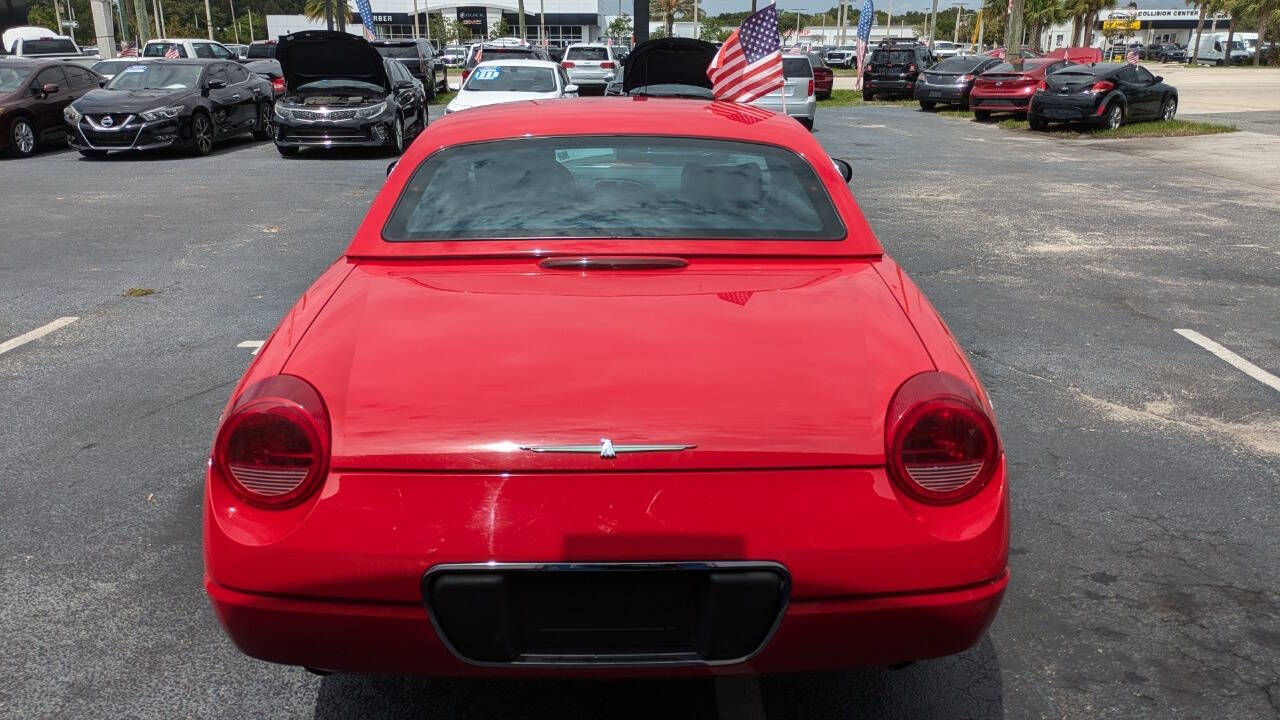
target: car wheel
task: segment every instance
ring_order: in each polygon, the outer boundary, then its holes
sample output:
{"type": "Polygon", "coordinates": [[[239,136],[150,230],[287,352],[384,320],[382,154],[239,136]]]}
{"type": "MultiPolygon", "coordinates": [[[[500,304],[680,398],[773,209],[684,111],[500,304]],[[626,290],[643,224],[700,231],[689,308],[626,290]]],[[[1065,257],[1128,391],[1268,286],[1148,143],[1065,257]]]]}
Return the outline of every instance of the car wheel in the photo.
{"type": "Polygon", "coordinates": [[[403,153],[405,144],[403,119],[397,115],[390,134],[387,141],[387,148],[396,155],[403,153]]]}
{"type": "Polygon", "coordinates": [[[281,156],[292,157],[299,155],[300,148],[296,146],[288,146],[276,145],[277,149],[281,156]]]}
{"type": "Polygon", "coordinates": [[[862,96],[864,102],[870,101],[874,98],[874,93],[866,91],[863,91],[862,96]]]}
{"type": "Polygon", "coordinates": [[[1031,129],[1037,131],[1043,131],[1047,130],[1049,124],[1047,120],[1038,116],[1030,115],[1028,118],[1029,124],[1031,129]]]}
{"type": "Polygon", "coordinates": [[[33,126],[27,118],[19,117],[14,120],[11,127],[9,150],[11,154],[20,157],[28,157],[35,152],[37,145],[37,136],[33,126]]]}
{"type": "Polygon", "coordinates": [[[252,134],[256,140],[266,140],[271,138],[271,120],[273,113],[273,107],[271,102],[264,102],[259,105],[258,114],[258,120],[252,134]]]}
{"type": "Polygon", "coordinates": [[[990,120],[991,116],[991,112],[984,110],[975,110],[974,113],[975,119],[980,122],[986,122],[990,120]]]}
{"type": "Polygon", "coordinates": [[[919,104],[922,110],[927,111],[932,111],[936,108],[936,103],[932,101],[920,100],[919,104]]]}
{"type": "Polygon", "coordinates": [[[81,149],[77,151],[83,156],[89,158],[100,158],[107,155],[107,151],[90,149],[81,149]]]}
{"type": "Polygon", "coordinates": [[[1166,98],[1162,105],[1160,118],[1165,121],[1171,121],[1174,117],[1176,113],[1177,103],[1173,98],[1166,98]]]}
{"type": "Polygon", "coordinates": [[[424,106],[419,109],[418,125],[415,131],[414,137],[416,137],[426,130],[429,122],[428,114],[424,106]]]}
{"type": "Polygon", "coordinates": [[[206,156],[212,151],[214,142],[213,126],[209,117],[206,113],[198,111],[193,114],[190,124],[190,151],[197,156],[206,156]]]}
{"type": "Polygon", "coordinates": [[[433,77],[430,84],[424,83],[424,97],[427,102],[434,100],[437,91],[436,90],[437,84],[433,77]]]}
{"type": "Polygon", "coordinates": [[[1118,129],[1122,124],[1124,119],[1124,114],[1123,109],[1119,103],[1113,103],[1107,112],[1106,116],[1105,125],[1106,129],[1114,130],[1118,129]]]}
{"type": "Polygon", "coordinates": [[[808,130],[812,131],[814,126],[814,118],[796,118],[798,122],[808,130]]]}

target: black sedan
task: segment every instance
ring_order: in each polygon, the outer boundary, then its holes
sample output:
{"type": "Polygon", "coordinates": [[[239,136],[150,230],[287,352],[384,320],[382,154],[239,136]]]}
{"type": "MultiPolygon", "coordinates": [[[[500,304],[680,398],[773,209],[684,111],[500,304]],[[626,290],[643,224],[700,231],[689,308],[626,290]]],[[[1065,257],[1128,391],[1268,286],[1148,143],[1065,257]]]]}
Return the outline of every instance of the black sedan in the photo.
{"type": "Polygon", "coordinates": [[[982,73],[1002,63],[1002,59],[980,55],[967,55],[948,58],[931,67],[919,75],[916,83],[914,95],[923,110],[932,110],[938,104],[958,105],[967,108],[969,103],[969,96],[976,78],[982,73]]]}
{"type": "Polygon", "coordinates": [[[1138,120],[1170,120],[1175,116],[1178,100],[1177,90],[1140,65],[1124,63],[1100,63],[1091,66],[1073,65],[1046,76],[1046,85],[1032,96],[1028,114],[1029,125],[1036,130],[1046,129],[1051,122],[1084,122],[1112,129],[1118,128],[1123,123],[1138,120]]]}
{"type": "Polygon", "coordinates": [[[175,146],[185,147],[195,155],[208,155],[217,141],[246,133],[263,140],[269,138],[273,99],[271,84],[235,62],[203,59],[183,59],[154,62],[142,62],[121,69],[103,88],[90,91],[63,111],[68,143],[86,156],[93,157],[119,150],[145,150],[175,146]]]}
{"type": "Polygon", "coordinates": [[[282,37],[277,43],[276,56],[284,75],[286,93],[275,106],[274,128],[276,148],[285,156],[296,155],[302,147],[327,147],[348,146],[383,147],[397,154],[427,126],[425,88],[396,60],[384,57],[364,38],[344,32],[315,30],[296,33],[282,37]]]}

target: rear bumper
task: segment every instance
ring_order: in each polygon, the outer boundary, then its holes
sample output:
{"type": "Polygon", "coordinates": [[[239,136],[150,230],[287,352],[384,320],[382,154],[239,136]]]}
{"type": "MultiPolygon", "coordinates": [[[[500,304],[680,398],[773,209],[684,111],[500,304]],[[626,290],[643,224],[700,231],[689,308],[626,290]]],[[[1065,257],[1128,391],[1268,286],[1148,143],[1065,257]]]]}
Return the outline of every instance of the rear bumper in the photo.
{"type": "Polygon", "coordinates": [[[1091,96],[1087,97],[1068,97],[1049,95],[1038,95],[1032,99],[1029,109],[1029,115],[1051,121],[1064,122],[1098,121],[1099,110],[1104,106],[1098,99],[1091,96]]]}
{"type": "Polygon", "coordinates": [[[442,640],[421,603],[393,604],[280,597],[236,591],[206,579],[206,588],[214,610],[226,631],[241,651],[261,660],[344,672],[446,676],[591,676],[595,677],[694,676],[729,672],[767,674],[883,665],[954,654],[975,646],[996,615],[1009,579],[1007,571],[988,581],[958,589],[877,597],[792,600],[772,637],[758,654],[744,662],[727,665],[677,663],[655,666],[544,667],[483,665],[461,660],[442,640]]]}
{"type": "Polygon", "coordinates": [[[913,94],[916,84],[915,79],[883,79],[872,76],[866,76],[864,79],[864,91],[874,91],[878,93],[889,93],[900,94],[909,96],[913,94]]]}
{"type": "Polygon", "coordinates": [[[967,104],[969,100],[970,86],[928,85],[921,83],[916,83],[914,94],[915,99],[943,103],[967,104]]]}
{"type": "Polygon", "coordinates": [[[816,115],[817,103],[815,95],[804,100],[794,101],[788,100],[785,104],[785,110],[781,98],[769,97],[757,99],[751,103],[760,108],[797,118],[813,119],[816,115]]]}
{"type": "Polygon", "coordinates": [[[975,89],[970,93],[969,104],[972,109],[996,112],[1006,112],[1023,113],[1027,111],[1031,100],[1031,95],[1020,95],[1016,96],[1010,95],[986,95],[975,89]]]}
{"type": "Polygon", "coordinates": [[[887,664],[957,653],[975,644],[996,614],[1007,581],[1008,503],[1003,466],[985,489],[959,506],[922,506],[900,494],[881,468],[720,472],[518,474],[332,473],[313,500],[284,511],[263,511],[238,503],[213,471],[204,498],[206,587],[216,613],[233,641],[248,655],[274,662],[354,672],[448,675],[489,674],[677,674],[709,671],[766,673],[887,664]],[[788,585],[781,622],[759,651],[727,664],[688,661],[656,667],[641,665],[533,668],[517,664],[477,665],[452,653],[429,617],[422,579],[445,565],[505,564],[730,563],[774,566],[786,572],[788,585]]]}

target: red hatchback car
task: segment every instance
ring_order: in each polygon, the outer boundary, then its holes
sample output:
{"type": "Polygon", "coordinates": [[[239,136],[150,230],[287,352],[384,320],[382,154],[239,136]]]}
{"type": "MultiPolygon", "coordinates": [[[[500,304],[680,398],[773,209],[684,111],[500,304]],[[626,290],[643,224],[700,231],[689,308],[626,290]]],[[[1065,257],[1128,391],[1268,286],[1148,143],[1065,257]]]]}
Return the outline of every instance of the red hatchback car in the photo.
{"type": "Polygon", "coordinates": [[[976,78],[969,97],[969,105],[978,121],[988,120],[993,112],[1006,112],[1025,116],[1029,107],[1030,100],[1038,88],[1044,88],[1046,76],[1073,63],[1060,59],[1035,58],[1024,60],[1022,72],[1016,72],[1011,64],[1003,63],[984,72],[976,78]]]}
{"type": "Polygon", "coordinates": [[[653,675],[775,672],[890,664],[957,653],[975,645],[996,614],[1008,580],[1009,505],[1004,456],[990,403],[959,346],[928,301],[880,246],[835,163],[798,123],[752,106],[643,97],[506,104],[434,122],[399,160],[347,250],[286,315],[235,388],[217,430],[204,494],[205,586],[224,628],[243,652],[265,660],[332,671],[435,675],[653,675]]]}

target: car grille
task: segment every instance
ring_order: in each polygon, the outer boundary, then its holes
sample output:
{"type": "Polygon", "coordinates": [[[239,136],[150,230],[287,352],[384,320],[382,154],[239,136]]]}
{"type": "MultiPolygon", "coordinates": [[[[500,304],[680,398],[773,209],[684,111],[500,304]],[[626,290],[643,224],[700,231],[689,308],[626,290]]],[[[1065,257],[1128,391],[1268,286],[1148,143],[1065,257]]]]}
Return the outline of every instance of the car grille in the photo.
{"type": "Polygon", "coordinates": [[[349,110],[340,110],[324,112],[296,109],[291,110],[292,117],[299,120],[312,121],[338,121],[354,119],[357,113],[355,109],[349,110]]]}
{"type": "Polygon", "coordinates": [[[369,135],[364,131],[358,128],[330,127],[311,127],[301,126],[299,127],[284,127],[281,138],[285,141],[293,140],[305,142],[363,142],[369,140],[369,135]]]}
{"type": "Polygon", "coordinates": [[[136,140],[137,134],[135,131],[130,131],[115,133],[108,132],[104,133],[87,130],[82,130],[83,134],[86,141],[92,146],[103,148],[107,147],[118,148],[127,148],[132,146],[136,140]]]}
{"type": "Polygon", "coordinates": [[[790,582],[784,570],[775,565],[716,567],[690,563],[674,565],[557,566],[510,569],[488,566],[437,569],[423,578],[423,593],[429,613],[450,648],[463,659],[482,664],[625,664],[738,662],[760,651],[785,609],[790,582]]]}

